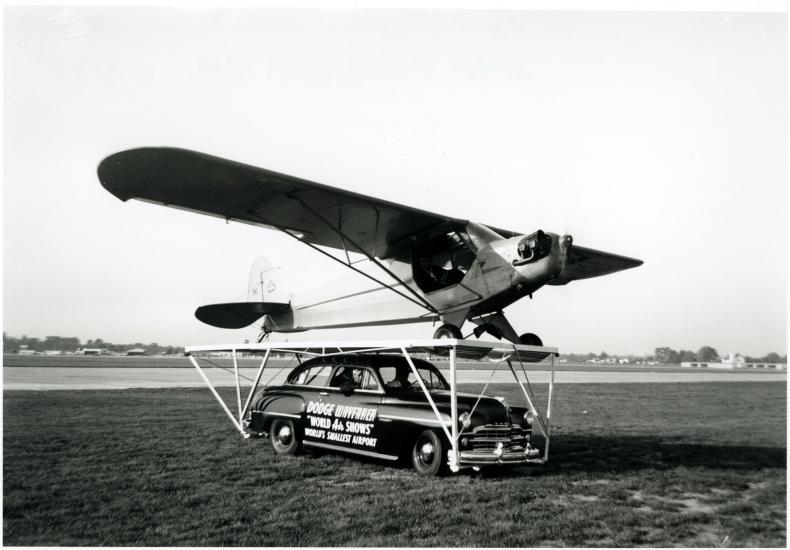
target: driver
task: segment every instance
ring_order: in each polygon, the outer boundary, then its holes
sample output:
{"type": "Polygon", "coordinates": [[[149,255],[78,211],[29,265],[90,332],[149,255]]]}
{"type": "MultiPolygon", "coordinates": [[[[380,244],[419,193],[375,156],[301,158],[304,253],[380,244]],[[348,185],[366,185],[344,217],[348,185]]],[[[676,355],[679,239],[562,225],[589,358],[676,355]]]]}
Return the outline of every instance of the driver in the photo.
{"type": "Polygon", "coordinates": [[[409,375],[409,371],[405,370],[400,370],[396,372],[395,379],[386,383],[387,387],[392,388],[407,388],[411,386],[411,384],[408,379],[409,375]]]}
{"type": "Polygon", "coordinates": [[[350,380],[352,387],[356,388],[360,388],[362,385],[363,374],[362,369],[356,368],[351,370],[351,380],[350,380]]]}

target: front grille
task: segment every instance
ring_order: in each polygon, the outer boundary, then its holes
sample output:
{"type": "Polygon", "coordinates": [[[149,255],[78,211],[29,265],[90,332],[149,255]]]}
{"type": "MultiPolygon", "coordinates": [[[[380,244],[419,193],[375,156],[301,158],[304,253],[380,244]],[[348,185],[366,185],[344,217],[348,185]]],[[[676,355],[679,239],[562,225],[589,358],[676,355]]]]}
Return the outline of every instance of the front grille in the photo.
{"type": "Polygon", "coordinates": [[[470,440],[473,451],[492,451],[496,449],[498,443],[503,443],[503,451],[523,451],[526,447],[526,436],[528,431],[516,425],[483,425],[473,429],[470,440]]]}

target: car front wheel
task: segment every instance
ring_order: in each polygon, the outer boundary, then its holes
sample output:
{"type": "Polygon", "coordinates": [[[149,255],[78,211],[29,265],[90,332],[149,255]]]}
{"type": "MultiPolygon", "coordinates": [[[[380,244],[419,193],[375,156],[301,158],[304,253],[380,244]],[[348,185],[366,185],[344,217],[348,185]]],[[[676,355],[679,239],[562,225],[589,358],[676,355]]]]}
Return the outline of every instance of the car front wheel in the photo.
{"type": "Polygon", "coordinates": [[[293,421],[284,419],[275,419],[272,423],[269,434],[273,450],[279,455],[291,455],[295,454],[300,450],[301,442],[293,421]]]}
{"type": "Polygon", "coordinates": [[[420,476],[432,476],[437,475],[442,468],[445,457],[444,446],[438,435],[433,430],[424,430],[416,439],[412,448],[412,463],[415,470],[420,476]]]}

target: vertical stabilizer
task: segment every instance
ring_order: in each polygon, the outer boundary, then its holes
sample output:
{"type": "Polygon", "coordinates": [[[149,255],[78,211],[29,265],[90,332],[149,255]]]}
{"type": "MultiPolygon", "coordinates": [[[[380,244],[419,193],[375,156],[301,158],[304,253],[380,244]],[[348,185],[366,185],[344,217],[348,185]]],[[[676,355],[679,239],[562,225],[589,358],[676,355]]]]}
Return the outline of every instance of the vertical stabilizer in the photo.
{"type": "Polygon", "coordinates": [[[247,299],[248,302],[259,302],[290,303],[292,296],[282,282],[281,272],[281,268],[273,266],[267,258],[263,257],[259,257],[254,261],[250,271],[248,286],[247,299]]]}

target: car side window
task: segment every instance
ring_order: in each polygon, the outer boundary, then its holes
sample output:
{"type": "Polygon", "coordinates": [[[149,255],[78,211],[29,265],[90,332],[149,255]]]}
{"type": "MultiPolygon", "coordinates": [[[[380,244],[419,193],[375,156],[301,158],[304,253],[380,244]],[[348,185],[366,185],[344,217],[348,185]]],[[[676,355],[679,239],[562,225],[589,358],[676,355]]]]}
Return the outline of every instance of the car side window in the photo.
{"type": "Polygon", "coordinates": [[[397,369],[396,367],[386,366],[379,368],[379,373],[385,385],[389,389],[400,389],[409,388],[414,378],[410,371],[406,368],[397,369]]]}
{"type": "Polygon", "coordinates": [[[291,380],[291,384],[314,386],[319,386],[323,387],[327,385],[330,372],[330,365],[318,365],[304,370],[299,373],[296,378],[291,380]]]}
{"type": "Polygon", "coordinates": [[[335,372],[329,385],[332,387],[341,387],[345,384],[349,384],[352,388],[377,391],[381,389],[372,371],[367,368],[355,366],[341,366],[335,372]]]}
{"type": "Polygon", "coordinates": [[[377,380],[373,372],[369,369],[364,369],[362,379],[362,384],[361,389],[375,391],[380,391],[381,389],[377,380]]]}

